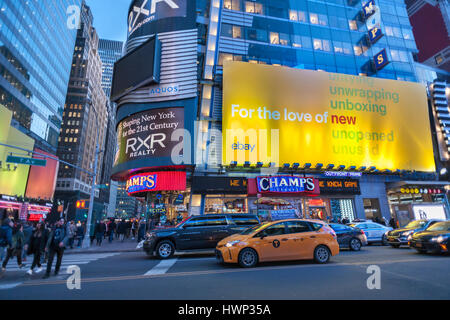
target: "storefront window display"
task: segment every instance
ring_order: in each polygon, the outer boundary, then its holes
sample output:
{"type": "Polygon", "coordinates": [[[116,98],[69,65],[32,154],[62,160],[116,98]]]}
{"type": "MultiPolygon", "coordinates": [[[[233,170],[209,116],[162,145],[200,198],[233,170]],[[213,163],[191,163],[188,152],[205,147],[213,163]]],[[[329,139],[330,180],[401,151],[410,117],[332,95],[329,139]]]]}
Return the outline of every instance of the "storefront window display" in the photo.
{"type": "Polygon", "coordinates": [[[151,195],[148,199],[147,207],[147,211],[149,218],[154,219],[154,223],[157,225],[175,225],[180,222],[184,219],[188,217],[189,199],[189,191],[185,192],[162,192],[155,195],[151,195]]]}
{"type": "Polygon", "coordinates": [[[245,195],[240,196],[232,195],[206,195],[205,199],[204,214],[220,214],[243,213],[248,213],[248,209],[247,198],[245,195]]]}

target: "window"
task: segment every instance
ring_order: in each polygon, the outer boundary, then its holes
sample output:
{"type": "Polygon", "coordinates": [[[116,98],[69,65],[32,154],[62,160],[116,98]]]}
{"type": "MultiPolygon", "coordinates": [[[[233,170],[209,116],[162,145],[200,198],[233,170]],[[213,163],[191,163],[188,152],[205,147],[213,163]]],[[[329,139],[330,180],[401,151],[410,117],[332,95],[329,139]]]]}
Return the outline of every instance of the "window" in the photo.
{"type": "Polygon", "coordinates": [[[273,236],[285,234],[285,224],[283,223],[280,223],[273,225],[265,229],[256,235],[256,237],[267,236],[273,236]]]}
{"type": "Polygon", "coordinates": [[[237,225],[258,225],[259,223],[258,219],[254,216],[248,216],[242,215],[244,216],[238,215],[232,215],[231,218],[233,222],[237,225]]]}
{"type": "Polygon", "coordinates": [[[241,39],[242,37],[242,28],[238,26],[233,26],[232,29],[232,34],[233,38],[237,38],[241,39]]]}
{"type": "Polygon", "coordinates": [[[301,11],[294,10],[290,10],[289,13],[289,18],[291,21],[295,21],[306,22],[306,16],[305,12],[301,11]]]}
{"type": "Polygon", "coordinates": [[[221,216],[217,217],[205,217],[205,226],[214,226],[227,225],[227,221],[225,217],[226,216],[221,216]]]}
{"type": "Polygon", "coordinates": [[[261,3],[253,2],[249,1],[245,1],[245,12],[249,13],[262,14],[263,14],[263,7],[261,3]]]}
{"type": "Polygon", "coordinates": [[[280,44],[283,45],[287,46],[290,45],[289,34],[280,33],[280,44]]]}
{"type": "Polygon", "coordinates": [[[331,51],[330,42],[327,40],[317,39],[313,39],[314,47],[315,50],[323,51],[327,51],[327,52],[331,51]]]}
{"type": "Polygon", "coordinates": [[[270,43],[273,44],[280,44],[280,41],[279,34],[275,32],[270,32],[270,43]]]}
{"type": "Polygon", "coordinates": [[[357,23],[355,20],[349,20],[349,26],[350,30],[358,30],[357,23]]]}
{"type": "Polygon", "coordinates": [[[286,222],[287,228],[287,232],[290,233],[299,233],[311,231],[310,228],[309,224],[307,222],[299,221],[288,221],[290,222],[286,222]]]}
{"type": "Polygon", "coordinates": [[[318,15],[313,13],[310,13],[310,23],[313,24],[319,24],[319,22],[318,15]]]}

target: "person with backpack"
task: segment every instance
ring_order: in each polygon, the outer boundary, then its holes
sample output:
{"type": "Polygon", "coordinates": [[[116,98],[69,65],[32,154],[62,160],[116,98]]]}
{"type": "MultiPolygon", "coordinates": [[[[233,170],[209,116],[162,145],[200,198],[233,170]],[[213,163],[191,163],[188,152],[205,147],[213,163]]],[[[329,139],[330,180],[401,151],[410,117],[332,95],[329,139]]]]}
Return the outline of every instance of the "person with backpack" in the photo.
{"type": "Polygon", "coordinates": [[[32,264],[29,271],[26,272],[30,275],[32,275],[35,267],[37,266],[38,268],[35,273],[40,273],[42,270],[41,259],[41,255],[45,248],[45,231],[43,223],[39,222],[33,232],[30,239],[28,246],[27,254],[34,256],[32,264]]]}
{"type": "Polygon", "coordinates": [[[56,253],[57,259],[55,267],[55,271],[54,273],[56,277],[59,272],[61,265],[65,247],[68,239],[66,232],[66,228],[64,225],[64,219],[61,219],[56,222],[55,226],[50,233],[48,239],[45,250],[48,252],[48,260],[46,274],[44,275],[44,279],[49,278],[50,276],[52,265],[56,253]]]}
{"type": "Polygon", "coordinates": [[[19,224],[14,227],[12,234],[11,245],[8,246],[7,250],[7,254],[5,260],[3,261],[2,268],[2,272],[6,271],[6,267],[8,263],[10,258],[16,256],[17,258],[17,262],[18,266],[22,269],[26,265],[22,263],[22,251],[24,247],[25,243],[25,240],[23,230],[23,226],[19,224]]]}

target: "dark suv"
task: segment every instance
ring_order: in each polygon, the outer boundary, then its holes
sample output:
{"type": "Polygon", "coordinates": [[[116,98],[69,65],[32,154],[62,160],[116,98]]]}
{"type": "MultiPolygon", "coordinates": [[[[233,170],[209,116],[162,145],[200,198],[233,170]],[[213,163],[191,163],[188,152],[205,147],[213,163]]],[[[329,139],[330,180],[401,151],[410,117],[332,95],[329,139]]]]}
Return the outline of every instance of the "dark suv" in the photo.
{"type": "Polygon", "coordinates": [[[390,245],[395,248],[399,248],[402,245],[408,245],[409,238],[415,233],[418,232],[423,231],[434,224],[443,220],[432,219],[428,220],[422,220],[415,220],[408,223],[405,227],[393,230],[387,233],[387,240],[390,245]]]}
{"type": "Polygon", "coordinates": [[[150,256],[155,255],[161,259],[165,259],[169,258],[177,251],[181,251],[207,249],[214,249],[219,241],[233,234],[241,232],[246,229],[261,223],[256,215],[240,214],[221,215],[213,214],[200,216],[193,216],[172,228],[158,230],[154,230],[147,235],[143,245],[144,251],[150,256]]]}

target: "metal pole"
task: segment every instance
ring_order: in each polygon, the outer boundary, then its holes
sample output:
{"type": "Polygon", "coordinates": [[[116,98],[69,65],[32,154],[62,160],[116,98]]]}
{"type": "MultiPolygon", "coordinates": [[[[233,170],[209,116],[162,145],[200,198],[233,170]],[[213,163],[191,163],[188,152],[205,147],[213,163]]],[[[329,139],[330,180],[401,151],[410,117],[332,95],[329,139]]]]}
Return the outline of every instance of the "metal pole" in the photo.
{"type": "Polygon", "coordinates": [[[99,143],[99,131],[98,118],[94,108],[93,108],[91,103],[91,108],[94,112],[96,117],[97,129],[96,148],[95,153],[94,168],[92,176],[92,184],[89,205],[88,214],[86,226],[86,231],[85,236],[82,247],[85,248],[89,248],[90,246],[90,233],[91,225],[93,210],[95,194],[96,178],[97,174],[98,156],[100,152],[99,143]]]}

